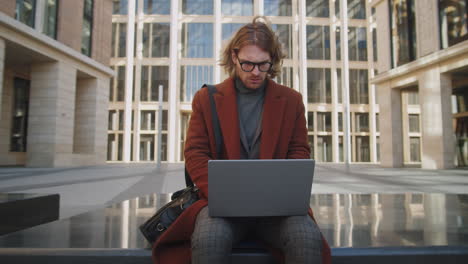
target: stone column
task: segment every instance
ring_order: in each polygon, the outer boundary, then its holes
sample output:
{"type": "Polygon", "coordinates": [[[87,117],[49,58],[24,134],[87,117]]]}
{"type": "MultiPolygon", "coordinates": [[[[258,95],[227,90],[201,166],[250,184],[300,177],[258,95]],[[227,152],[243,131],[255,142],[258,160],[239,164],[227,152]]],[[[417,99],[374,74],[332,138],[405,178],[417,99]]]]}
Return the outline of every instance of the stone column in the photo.
{"type": "Polygon", "coordinates": [[[375,88],[379,90],[380,120],[380,127],[381,165],[384,167],[403,167],[403,146],[402,125],[401,102],[401,93],[399,89],[393,89],[388,82],[383,84],[380,84],[375,88]]]}
{"type": "Polygon", "coordinates": [[[31,67],[31,79],[30,102],[28,130],[27,155],[26,166],[52,167],[63,166],[70,165],[73,143],[75,105],[76,71],[72,66],[62,62],[46,62],[48,63],[33,64],[31,67]]]}
{"type": "Polygon", "coordinates": [[[452,85],[450,76],[445,74],[440,73],[438,68],[433,68],[422,72],[419,77],[419,89],[421,109],[422,153],[422,168],[427,169],[445,169],[454,167],[455,141],[452,123],[451,99],[452,91],[452,85]]]}
{"type": "Polygon", "coordinates": [[[417,36],[416,35],[417,47],[417,57],[420,58],[426,55],[430,54],[439,50],[440,42],[439,32],[439,27],[438,0],[415,0],[415,13],[416,19],[415,23],[417,36]]]}
{"type": "Polygon", "coordinates": [[[90,78],[86,79],[78,79],[76,97],[73,153],[76,154],[85,154],[87,158],[84,165],[104,164],[106,160],[107,129],[108,119],[107,117],[108,99],[108,81],[103,79],[90,78]]]}

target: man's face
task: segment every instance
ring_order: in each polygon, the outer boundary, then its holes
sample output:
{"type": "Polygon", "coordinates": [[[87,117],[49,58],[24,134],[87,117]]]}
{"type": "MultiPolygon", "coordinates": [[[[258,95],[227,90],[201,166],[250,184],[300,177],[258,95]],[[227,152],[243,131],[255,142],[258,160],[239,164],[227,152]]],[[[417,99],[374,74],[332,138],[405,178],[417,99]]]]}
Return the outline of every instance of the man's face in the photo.
{"type": "Polygon", "coordinates": [[[271,63],[271,58],[268,52],[265,51],[255,45],[248,45],[241,48],[237,53],[233,52],[231,57],[233,61],[236,65],[236,73],[237,77],[241,80],[246,87],[250,89],[256,89],[260,87],[263,83],[267,76],[268,71],[262,72],[272,65],[267,63],[271,63]],[[246,72],[245,69],[250,70],[252,63],[256,66],[250,72],[246,72]],[[241,64],[245,64],[243,65],[244,71],[241,67],[241,64]]]}

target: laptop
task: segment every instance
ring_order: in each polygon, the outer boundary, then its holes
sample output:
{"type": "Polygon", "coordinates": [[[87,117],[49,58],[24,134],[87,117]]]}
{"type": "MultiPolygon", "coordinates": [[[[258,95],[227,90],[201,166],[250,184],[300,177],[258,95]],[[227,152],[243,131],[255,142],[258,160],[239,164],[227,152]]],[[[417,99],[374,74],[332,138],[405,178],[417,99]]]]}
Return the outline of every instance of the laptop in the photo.
{"type": "Polygon", "coordinates": [[[208,185],[209,199],[208,204],[210,217],[251,217],[304,215],[308,213],[314,171],[315,161],[310,159],[285,159],[263,160],[209,160],[208,165],[208,185]]]}

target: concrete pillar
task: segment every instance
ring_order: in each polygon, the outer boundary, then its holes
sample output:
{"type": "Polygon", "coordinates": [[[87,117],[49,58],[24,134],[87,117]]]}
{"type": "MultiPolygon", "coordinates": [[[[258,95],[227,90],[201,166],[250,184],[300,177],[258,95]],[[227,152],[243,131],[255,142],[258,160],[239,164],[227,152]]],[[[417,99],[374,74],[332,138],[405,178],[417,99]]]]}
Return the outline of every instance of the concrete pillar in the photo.
{"type": "Polygon", "coordinates": [[[421,101],[421,126],[422,135],[421,139],[422,143],[422,168],[427,169],[445,169],[454,167],[455,147],[455,141],[452,123],[451,99],[452,91],[452,85],[450,76],[445,74],[440,73],[438,68],[433,68],[422,72],[419,77],[419,90],[421,101]]]}
{"type": "Polygon", "coordinates": [[[108,120],[107,115],[107,111],[108,99],[107,101],[108,90],[106,85],[109,81],[93,78],[86,79],[78,79],[76,87],[77,87],[76,97],[74,133],[74,138],[73,153],[78,154],[85,154],[93,156],[94,164],[104,164],[106,159],[107,129],[108,120]]]}
{"type": "Polygon", "coordinates": [[[439,29],[438,0],[415,0],[415,11],[416,20],[415,22],[416,28],[417,58],[419,58],[432,53],[438,51],[440,44],[439,29]]]}
{"type": "Polygon", "coordinates": [[[31,81],[30,100],[27,151],[27,166],[53,167],[70,165],[71,154],[73,150],[74,117],[75,109],[76,70],[72,66],[62,62],[46,62],[48,63],[33,64],[31,67],[31,81]]]}
{"type": "Polygon", "coordinates": [[[403,167],[403,140],[402,125],[401,102],[401,93],[399,89],[392,89],[391,85],[387,83],[376,86],[379,91],[380,119],[380,129],[381,165],[384,167],[403,167]]]}
{"type": "MultiPolygon", "coordinates": [[[[170,38],[170,46],[169,73],[168,106],[169,104],[168,113],[168,134],[167,138],[168,142],[168,162],[174,162],[178,161],[177,152],[181,132],[178,124],[182,118],[179,109],[178,87],[177,85],[179,77],[178,50],[178,46],[174,43],[178,43],[179,33],[179,1],[172,1],[171,4],[170,38]]],[[[179,151],[183,153],[183,148],[179,151]]]]}
{"type": "Polygon", "coordinates": [[[389,9],[388,0],[378,2],[375,6],[376,10],[376,20],[378,31],[377,29],[377,33],[378,57],[377,68],[379,73],[385,72],[391,69],[391,43],[390,34],[391,30],[389,9]]]}
{"type": "Polygon", "coordinates": [[[6,47],[5,40],[1,38],[0,39],[0,118],[2,115],[2,104],[3,92],[5,68],[5,51],[6,47]]]}

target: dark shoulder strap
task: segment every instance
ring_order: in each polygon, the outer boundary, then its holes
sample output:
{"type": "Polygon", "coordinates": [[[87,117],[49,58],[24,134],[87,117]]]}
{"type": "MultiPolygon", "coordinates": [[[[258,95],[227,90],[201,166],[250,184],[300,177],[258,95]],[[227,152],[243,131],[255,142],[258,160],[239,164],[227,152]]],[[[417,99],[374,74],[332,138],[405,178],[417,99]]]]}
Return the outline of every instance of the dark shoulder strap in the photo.
{"type": "Polygon", "coordinates": [[[222,147],[223,143],[223,139],[218,116],[216,106],[214,99],[213,94],[217,92],[217,91],[214,85],[204,85],[208,88],[209,94],[211,107],[212,119],[213,127],[215,138],[216,151],[217,155],[217,159],[220,159],[221,155],[222,147]]]}
{"type": "MultiPolygon", "coordinates": [[[[216,106],[214,99],[213,94],[217,92],[215,85],[211,85],[206,84],[202,87],[207,87],[209,94],[209,95],[212,117],[213,128],[215,137],[215,143],[217,156],[218,160],[221,156],[222,147],[223,143],[223,139],[218,116],[216,106]]],[[[185,169],[185,178],[186,186],[189,187],[193,187],[194,185],[186,168],[185,169]]]]}

